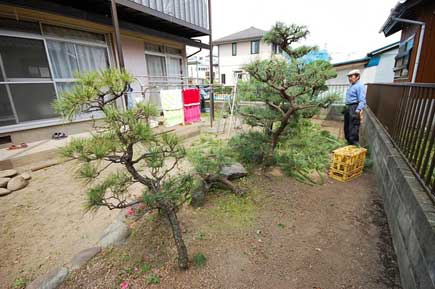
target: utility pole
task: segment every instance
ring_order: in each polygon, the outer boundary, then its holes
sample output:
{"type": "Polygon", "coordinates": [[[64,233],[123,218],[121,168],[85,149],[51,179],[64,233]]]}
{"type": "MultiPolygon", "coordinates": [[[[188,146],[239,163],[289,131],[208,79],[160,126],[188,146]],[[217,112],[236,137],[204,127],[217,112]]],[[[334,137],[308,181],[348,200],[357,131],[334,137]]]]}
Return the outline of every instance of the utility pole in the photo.
{"type": "MultiPolygon", "coordinates": [[[[116,3],[116,0],[111,0],[111,10],[112,22],[114,30],[115,36],[115,47],[116,53],[118,57],[118,61],[119,67],[121,70],[125,70],[125,67],[123,54],[122,49],[120,32],[118,19],[116,3]]],[[[124,99],[125,105],[125,109],[128,109],[128,96],[129,95],[125,94],[124,99]]]]}
{"type": "Polygon", "coordinates": [[[208,4],[209,22],[209,37],[210,57],[210,84],[211,88],[210,93],[210,121],[211,127],[213,127],[214,115],[214,97],[213,86],[214,82],[213,71],[213,53],[212,32],[212,16],[211,12],[212,12],[211,4],[211,0],[208,0],[208,4]]]}

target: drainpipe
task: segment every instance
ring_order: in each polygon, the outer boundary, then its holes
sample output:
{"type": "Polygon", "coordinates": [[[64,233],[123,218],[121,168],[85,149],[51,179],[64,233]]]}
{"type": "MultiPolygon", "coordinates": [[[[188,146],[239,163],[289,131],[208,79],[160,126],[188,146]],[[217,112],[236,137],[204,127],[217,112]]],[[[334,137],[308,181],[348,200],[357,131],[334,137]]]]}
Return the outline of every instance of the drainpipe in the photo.
{"type": "Polygon", "coordinates": [[[422,46],[424,38],[425,32],[425,28],[426,24],[424,22],[406,19],[396,17],[392,17],[393,22],[394,21],[412,24],[418,25],[422,26],[420,31],[418,47],[415,64],[414,66],[412,79],[412,83],[415,83],[419,65],[420,61],[422,46]]]}

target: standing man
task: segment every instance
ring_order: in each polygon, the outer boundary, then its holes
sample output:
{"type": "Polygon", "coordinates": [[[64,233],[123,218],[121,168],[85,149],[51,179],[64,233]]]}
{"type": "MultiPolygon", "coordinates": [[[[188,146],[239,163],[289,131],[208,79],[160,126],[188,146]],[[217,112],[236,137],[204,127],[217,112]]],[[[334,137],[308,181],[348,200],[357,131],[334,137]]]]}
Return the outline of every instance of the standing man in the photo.
{"type": "Polygon", "coordinates": [[[355,145],[359,146],[359,129],[361,121],[361,113],[365,106],[366,102],[366,96],[365,89],[364,85],[359,82],[360,78],[360,70],[352,70],[347,74],[350,85],[346,93],[346,107],[344,115],[344,131],[346,140],[349,145],[355,145]]]}

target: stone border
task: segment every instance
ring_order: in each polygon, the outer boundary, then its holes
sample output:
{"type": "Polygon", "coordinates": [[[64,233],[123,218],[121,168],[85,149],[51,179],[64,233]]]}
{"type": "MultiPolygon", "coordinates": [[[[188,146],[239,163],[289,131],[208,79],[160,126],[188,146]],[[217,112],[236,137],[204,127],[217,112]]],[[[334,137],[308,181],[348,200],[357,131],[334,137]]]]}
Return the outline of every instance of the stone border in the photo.
{"type": "Polygon", "coordinates": [[[62,267],[58,267],[39,277],[34,280],[26,286],[26,289],[56,289],[63,283],[71,272],[78,269],[83,266],[89,261],[96,256],[105,248],[112,246],[117,246],[123,244],[128,238],[131,232],[130,228],[126,222],[127,210],[123,208],[120,212],[113,223],[108,226],[97,243],[97,246],[91,247],[81,251],[72,257],[69,263],[66,264],[62,267]]]}
{"type": "Polygon", "coordinates": [[[435,289],[435,206],[428,194],[420,184],[399,152],[393,145],[389,137],[373,113],[367,108],[366,118],[362,132],[363,137],[370,146],[375,171],[380,189],[383,196],[384,206],[388,221],[398,262],[403,289],[435,289]]]}

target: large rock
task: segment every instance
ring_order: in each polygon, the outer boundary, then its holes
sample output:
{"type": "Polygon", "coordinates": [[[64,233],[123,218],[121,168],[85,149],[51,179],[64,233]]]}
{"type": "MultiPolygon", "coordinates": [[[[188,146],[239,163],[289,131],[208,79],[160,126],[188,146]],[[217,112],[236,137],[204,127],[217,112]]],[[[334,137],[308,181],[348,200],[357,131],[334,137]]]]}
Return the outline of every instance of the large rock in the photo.
{"type": "Polygon", "coordinates": [[[30,173],[24,172],[26,173],[22,173],[21,176],[26,180],[30,180],[31,178],[31,177],[30,173]]]}
{"type": "Polygon", "coordinates": [[[60,267],[62,268],[57,268],[49,272],[45,275],[41,276],[32,282],[28,285],[27,285],[26,289],[55,289],[63,283],[68,274],[68,269],[64,267],[60,267]]]}
{"type": "Polygon", "coordinates": [[[128,226],[123,222],[119,221],[116,221],[110,225],[109,226],[105,231],[99,242],[99,245],[104,248],[114,245],[119,245],[125,242],[125,240],[129,237],[130,233],[130,230],[128,226]]]}
{"type": "Polygon", "coordinates": [[[12,191],[9,190],[5,188],[0,188],[0,197],[3,196],[5,196],[11,193],[12,191]]]}
{"type": "Polygon", "coordinates": [[[13,191],[19,190],[25,187],[29,183],[20,175],[13,178],[8,182],[7,187],[8,190],[13,191]]]}
{"type": "Polygon", "coordinates": [[[71,263],[71,269],[74,270],[79,268],[84,264],[94,257],[96,255],[101,252],[101,247],[93,247],[84,250],[80,252],[72,258],[71,263]]]}
{"type": "Polygon", "coordinates": [[[202,207],[205,203],[206,198],[205,193],[201,190],[197,190],[191,193],[191,205],[196,208],[198,207],[202,207]]]}
{"type": "Polygon", "coordinates": [[[4,188],[8,185],[7,184],[11,179],[12,178],[3,177],[5,178],[0,178],[0,188],[4,188]]]}
{"type": "Polygon", "coordinates": [[[238,179],[243,177],[247,176],[247,172],[243,165],[239,163],[234,163],[234,164],[227,166],[223,167],[221,170],[220,174],[230,180],[238,179]]]}
{"type": "Polygon", "coordinates": [[[8,177],[12,177],[16,175],[17,175],[17,171],[13,169],[8,169],[10,170],[6,170],[0,171],[0,178],[8,177]]]}

